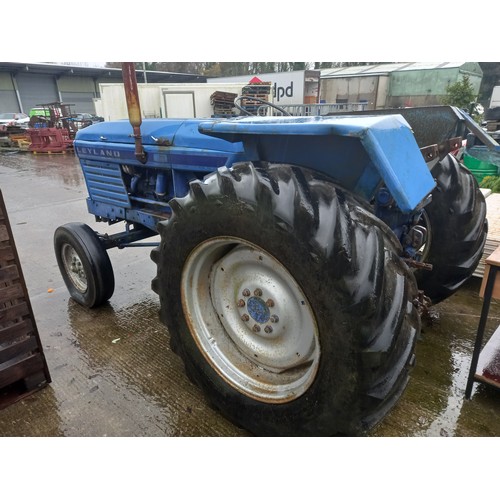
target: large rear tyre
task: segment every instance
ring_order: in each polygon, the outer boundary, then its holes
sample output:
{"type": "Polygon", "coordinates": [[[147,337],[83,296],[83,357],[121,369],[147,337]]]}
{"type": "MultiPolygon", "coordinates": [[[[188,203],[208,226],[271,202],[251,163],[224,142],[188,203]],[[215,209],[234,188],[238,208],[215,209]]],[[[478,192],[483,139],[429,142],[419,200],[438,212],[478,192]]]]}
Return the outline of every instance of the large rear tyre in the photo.
{"type": "Polygon", "coordinates": [[[161,245],[151,253],[158,269],[152,287],[160,296],[162,320],[170,331],[172,348],[183,360],[189,377],[201,387],[211,403],[233,422],[257,435],[359,435],[378,422],[397,401],[408,381],[408,372],[412,364],[415,339],[420,327],[419,318],[412,302],[417,293],[414,276],[399,257],[401,248],[389,229],[342,190],[298,168],[280,164],[257,170],[251,163],[239,165],[230,170],[223,168],[203,181],[192,182],[187,197],[171,201],[173,215],[169,222],[160,224],[161,245]]]}
{"type": "Polygon", "coordinates": [[[77,223],[69,223],[57,228],[54,235],[54,246],[57,262],[64,281],[72,298],[81,305],[90,308],[96,307],[107,301],[113,294],[115,285],[113,269],[108,255],[95,232],[87,224],[77,223]]]}
{"type": "Polygon", "coordinates": [[[451,296],[472,276],[482,256],[487,235],[486,202],[473,175],[451,155],[447,155],[444,159],[435,165],[431,172],[437,184],[432,194],[432,202],[424,208],[423,225],[427,227],[428,240],[422,252],[421,260],[434,266],[432,271],[418,270],[416,276],[419,288],[436,304],[451,296]]]}

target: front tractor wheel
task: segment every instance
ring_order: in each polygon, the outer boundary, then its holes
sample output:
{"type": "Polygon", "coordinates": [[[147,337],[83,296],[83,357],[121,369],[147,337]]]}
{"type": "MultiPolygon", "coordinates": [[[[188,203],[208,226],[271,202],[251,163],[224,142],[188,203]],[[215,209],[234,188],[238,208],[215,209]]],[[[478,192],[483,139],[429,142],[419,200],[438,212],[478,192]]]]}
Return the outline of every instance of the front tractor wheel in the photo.
{"type": "Polygon", "coordinates": [[[170,332],[172,349],[183,359],[189,377],[200,386],[211,403],[233,422],[257,435],[359,435],[378,422],[397,401],[407,383],[420,322],[412,302],[417,293],[414,276],[400,258],[401,248],[389,229],[346,192],[306,171],[289,165],[274,165],[264,169],[245,163],[228,170],[223,168],[203,181],[194,181],[186,198],[172,200],[173,218],[159,226],[162,244],[151,252],[158,269],[152,287],[160,296],[161,317],[170,332]]]}
{"type": "Polygon", "coordinates": [[[96,307],[107,301],[113,294],[115,285],[113,269],[108,255],[95,232],[87,224],[77,223],[69,223],[57,228],[54,235],[54,247],[58,266],[71,297],[81,305],[90,308],[96,307]]]}

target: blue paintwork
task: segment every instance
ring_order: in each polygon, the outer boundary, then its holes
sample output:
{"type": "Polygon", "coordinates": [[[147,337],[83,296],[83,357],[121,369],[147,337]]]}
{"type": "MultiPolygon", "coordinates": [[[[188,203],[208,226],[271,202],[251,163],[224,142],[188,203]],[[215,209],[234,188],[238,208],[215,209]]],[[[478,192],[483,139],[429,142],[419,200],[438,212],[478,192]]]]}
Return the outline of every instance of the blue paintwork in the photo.
{"type": "Polygon", "coordinates": [[[269,321],[271,315],[269,309],[263,300],[258,297],[250,297],[247,302],[247,309],[252,319],[257,322],[263,324],[269,321]]]}
{"type": "Polygon", "coordinates": [[[177,120],[153,119],[143,121],[141,128],[142,139],[147,158],[147,164],[143,165],[135,156],[135,144],[132,127],[128,121],[102,122],[83,129],[78,132],[74,142],[75,151],[79,158],[89,194],[87,204],[89,212],[97,216],[110,220],[121,219],[140,223],[155,231],[157,223],[167,217],[171,210],[166,201],[174,197],[181,197],[187,194],[189,182],[195,179],[201,179],[219,167],[232,164],[246,159],[242,143],[232,143],[222,139],[208,136],[200,133],[198,127],[202,120],[177,120]],[[156,191],[165,191],[164,199],[139,199],[130,192],[138,184],[136,179],[131,181],[131,186],[126,187],[121,165],[136,166],[140,171],[149,170],[156,176],[156,191]],[[139,204],[148,208],[141,208],[139,204]]]}
{"type": "Polygon", "coordinates": [[[231,141],[242,141],[249,160],[261,159],[273,162],[293,163],[321,171],[349,190],[370,201],[381,182],[385,183],[402,212],[411,212],[434,188],[435,184],[407,122],[399,115],[386,116],[286,117],[273,119],[255,117],[215,122],[200,123],[200,131],[218,137],[225,137],[231,141]]]}
{"type": "MultiPolygon", "coordinates": [[[[201,134],[198,129],[199,124],[207,120],[197,119],[144,119],[141,125],[141,135],[144,146],[160,146],[167,141],[179,148],[183,148],[203,150],[223,151],[236,153],[240,151],[242,146],[201,134]]],[[[81,142],[97,144],[125,144],[134,145],[133,129],[128,120],[121,120],[112,122],[101,122],[85,128],[78,131],[75,139],[77,144],[81,142]]]]}
{"type": "Polygon", "coordinates": [[[89,194],[88,211],[105,219],[135,221],[155,230],[157,222],[170,214],[169,199],[186,195],[190,181],[200,179],[222,166],[231,167],[235,162],[260,160],[295,164],[322,172],[344,188],[368,200],[372,199],[381,185],[385,184],[402,212],[409,213],[431,192],[435,185],[406,121],[399,115],[384,116],[289,117],[271,118],[250,117],[227,120],[184,120],[158,119],[144,120],[141,126],[142,143],[148,160],[144,165],[135,157],[135,144],[132,127],[128,121],[102,122],[79,131],[74,142],[75,151],[80,159],[89,194]],[[126,180],[121,165],[137,167],[136,171],[154,177],[153,188],[154,196],[146,197],[138,191],[141,180],[136,176],[126,180]]]}

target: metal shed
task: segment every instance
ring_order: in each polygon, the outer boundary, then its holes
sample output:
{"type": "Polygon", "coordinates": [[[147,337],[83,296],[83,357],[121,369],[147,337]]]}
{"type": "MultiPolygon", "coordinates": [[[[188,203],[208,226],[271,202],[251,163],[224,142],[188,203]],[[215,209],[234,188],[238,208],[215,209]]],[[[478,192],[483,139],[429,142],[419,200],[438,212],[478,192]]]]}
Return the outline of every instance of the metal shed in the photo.
{"type": "MultiPolygon", "coordinates": [[[[0,62],[0,112],[21,112],[28,113],[30,109],[38,104],[58,101],[74,104],[73,111],[95,113],[93,99],[100,97],[99,90],[99,83],[111,83],[122,82],[122,76],[121,69],[113,68],[78,66],[62,64],[14,62],[0,62]]],[[[206,82],[206,78],[200,75],[181,73],[136,70],[137,79],[140,83],[145,79],[152,83],[201,83],[206,82]]]]}
{"type": "Polygon", "coordinates": [[[442,98],[447,94],[446,89],[448,85],[461,81],[464,75],[468,76],[474,89],[478,94],[483,74],[478,62],[409,62],[344,67],[321,70],[321,100],[325,102],[337,103],[348,102],[365,102],[368,109],[379,109],[389,107],[425,106],[442,104],[442,98]]]}

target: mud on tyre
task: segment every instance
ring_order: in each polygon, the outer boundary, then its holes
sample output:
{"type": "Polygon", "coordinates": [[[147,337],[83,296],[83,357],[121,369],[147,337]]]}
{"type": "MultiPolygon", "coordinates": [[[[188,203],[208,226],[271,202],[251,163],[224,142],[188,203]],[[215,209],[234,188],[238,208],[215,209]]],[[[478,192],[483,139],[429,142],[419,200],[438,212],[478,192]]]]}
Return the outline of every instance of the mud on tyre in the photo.
{"type": "Polygon", "coordinates": [[[257,435],[310,436],[335,435],[359,435],[379,421],[399,398],[407,383],[417,333],[420,327],[419,318],[412,303],[417,291],[414,275],[400,259],[401,247],[388,227],[366,210],[349,194],[314,174],[289,165],[255,165],[246,162],[231,169],[222,168],[202,181],[192,182],[187,197],[172,200],[173,217],[160,225],[161,245],[151,253],[158,270],[152,284],[160,299],[162,320],[170,332],[172,349],[183,359],[188,376],[201,387],[209,401],[231,421],[257,435]]]}

